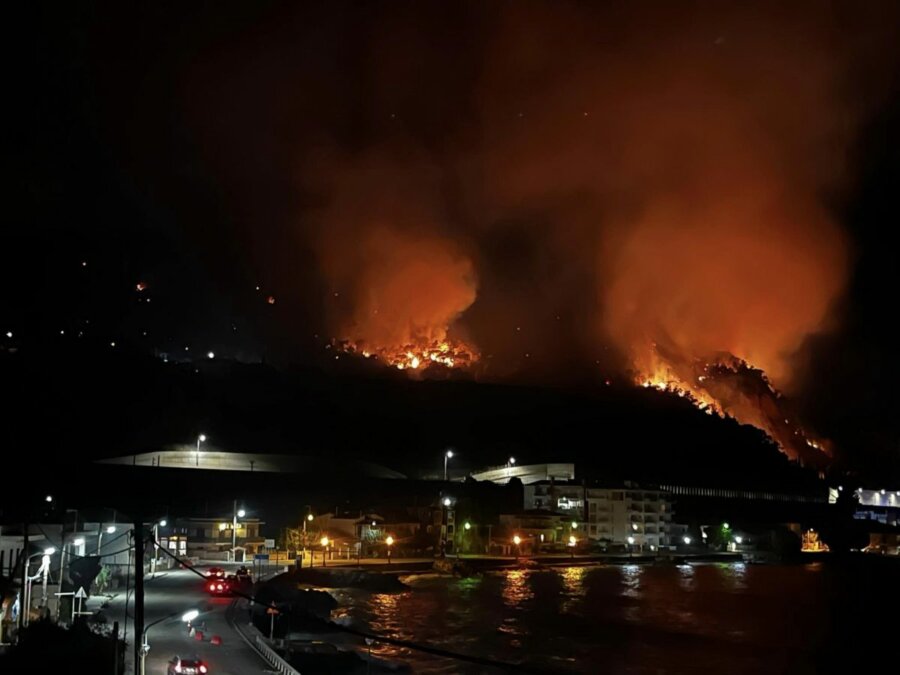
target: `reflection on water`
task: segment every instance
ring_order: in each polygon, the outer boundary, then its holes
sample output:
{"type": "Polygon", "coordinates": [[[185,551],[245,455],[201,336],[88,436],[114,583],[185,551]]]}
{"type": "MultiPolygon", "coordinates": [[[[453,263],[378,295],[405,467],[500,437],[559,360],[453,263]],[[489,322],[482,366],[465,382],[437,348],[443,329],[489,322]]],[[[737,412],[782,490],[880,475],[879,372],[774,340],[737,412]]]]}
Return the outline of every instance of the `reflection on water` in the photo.
{"type": "MultiPolygon", "coordinates": [[[[683,675],[696,672],[758,674],[774,672],[817,673],[817,649],[829,649],[828,632],[834,630],[829,605],[849,583],[817,565],[786,567],[731,563],[670,566],[642,566],[638,565],[515,569],[464,579],[426,575],[405,578],[412,590],[397,594],[370,594],[352,590],[338,599],[345,606],[335,612],[359,627],[411,641],[506,662],[581,672],[683,675]]],[[[485,666],[475,666],[376,643],[372,652],[410,664],[415,673],[485,673],[485,666]]],[[[853,583],[870,579],[856,575],[853,583]]]]}
{"type": "Polygon", "coordinates": [[[505,582],[503,592],[503,598],[507,605],[514,608],[521,607],[526,601],[531,599],[534,594],[528,583],[529,572],[525,570],[513,570],[505,573],[505,582]]]}

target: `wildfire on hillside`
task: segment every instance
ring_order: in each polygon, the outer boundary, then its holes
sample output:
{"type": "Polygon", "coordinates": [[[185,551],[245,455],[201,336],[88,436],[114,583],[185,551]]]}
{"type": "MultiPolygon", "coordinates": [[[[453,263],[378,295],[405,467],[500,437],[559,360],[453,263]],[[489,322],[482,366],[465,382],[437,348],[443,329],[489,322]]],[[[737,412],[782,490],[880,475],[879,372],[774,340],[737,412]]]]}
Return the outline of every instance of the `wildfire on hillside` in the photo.
{"type": "Polygon", "coordinates": [[[475,348],[460,340],[445,339],[437,341],[424,341],[402,345],[376,348],[357,345],[347,341],[334,343],[334,347],[348,353],[358,354],[365,358],[375,359],[391,367],[412,372],[423,372],[433,367],[440,367],[452,369],[467,369],[478,360],[479,354],[475,348]]]}
{"type": "Polygon", "coordinates": [[[804,429],[790,410],[789,402],[771,383],[763,371],[728,353],[713,354],[706,358],[682,358],[653,344],[648,350],[637,371],[635,383],[646,388],[652,388],[685,398],[707,414],[733,418],[740,423],[754,426],[767,434],[783,453],[793,460],[819,467],[828,463],[832,455],[828,441],[812,438],[804,429]]]}

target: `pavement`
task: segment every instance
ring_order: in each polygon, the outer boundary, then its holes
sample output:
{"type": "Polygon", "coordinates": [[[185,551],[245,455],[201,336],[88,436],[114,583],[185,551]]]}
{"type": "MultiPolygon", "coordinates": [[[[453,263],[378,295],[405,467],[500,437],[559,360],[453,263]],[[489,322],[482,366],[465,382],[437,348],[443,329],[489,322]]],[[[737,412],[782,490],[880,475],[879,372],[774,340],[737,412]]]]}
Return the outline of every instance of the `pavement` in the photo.
{"type": "MultiPolygon", "coordinates": [[[[156,573],[156,578],[145,578],[145,625],[150,649],[146,659],[146,675],[166,675],[169,659],[176,655],[187,657],[197,655],[207,663],[210,675],[251,675],[271,671],[255,650],[251,648],[229,623],[226,613],[234,598],[210,596],[206,591],[203,580],[190,570],[174,569],[156,573]],[[188,626],[181,620],[182,614],[193,609],[201,611],[193,625],[203,628],[203,641],[190,636],[188,626]],[[215,645],[210,642],[213,635],[221,637],[221,645],[215,645]]],[[[125,593],[123,589],[111,599],[106,596],[96,596],[89,599],[87,609],[102,611],[108,622],[119,621],[121,633],[125,617],[125,593]],[[110,606],[101,610],[99,605],[108,601],[110,606]]],[[[126,673],[135,673],[133,647],[135,640],[132,618],[134,600],[132,595],[129,601],[129,616],[127,627],[126,673]]],[[[229,572],[240,565],[215,563],[229,572]]],[[[202,572],[214,564],[198,566],[202,572]]]]}

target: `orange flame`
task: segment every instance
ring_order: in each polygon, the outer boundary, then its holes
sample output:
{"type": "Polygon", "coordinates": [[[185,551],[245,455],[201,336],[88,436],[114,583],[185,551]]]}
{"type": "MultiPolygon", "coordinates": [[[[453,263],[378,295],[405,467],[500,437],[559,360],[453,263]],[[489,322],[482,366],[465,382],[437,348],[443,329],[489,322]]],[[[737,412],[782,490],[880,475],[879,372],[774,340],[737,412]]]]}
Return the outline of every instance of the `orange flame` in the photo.
{"type": "Polygon", "coordinates": [[[780,392],[772,386],[764,372],[726,352],[707,359],[680,360],[672,355],[664,354],[656,344],[652,344],[639,361],[635,383],[645,388],[652,388],[684,398],[708,414],[732,418],[742,424],[751,425],[761,430],[791,459],[819,466],[826,463],[833,455],[828,441],[811,438],[789,411],[787,403],[780,392]]]}
{"type": "Polygon", "coordinates": [[[417,371],[423,372],[433,367],[464,369],[469,367],[478,360],[479,355],[476,349],[462,340],[446,340],[403,345],[398,347],[366,348],[357,346],[347,342],[335,342],[336,347],[348,353],[360,354],[365,358],[377,359],[389,366],[402,370],[417,371]]]}

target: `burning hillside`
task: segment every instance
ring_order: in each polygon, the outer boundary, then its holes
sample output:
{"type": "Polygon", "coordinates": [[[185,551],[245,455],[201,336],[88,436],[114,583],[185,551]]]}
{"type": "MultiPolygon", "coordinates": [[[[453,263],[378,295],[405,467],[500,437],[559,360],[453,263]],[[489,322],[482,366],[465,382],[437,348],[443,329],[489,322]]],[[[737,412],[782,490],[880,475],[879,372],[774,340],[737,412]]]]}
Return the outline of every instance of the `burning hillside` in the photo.
{"type": "Polygon", "coordinates": [[[391,347],[379,347],[369,348],[348,342],[334,342],[335,347],[347,353],[358,354],[365,358],[374,359],[399,370],[407,370],[412,373],[425,371],[432,368],[466,369],[478,360],[478,352],[472,347],[461,341],[443,340],[444,341],[419,342],[391,347]]]}
{"type": "Polygon", "coordinates": [[[645,369],[638,372],[635,381],[641,386],[671,393],[687,399],[709,414],[731,417],[741,423],[753,426],[765,432],[787,456],[794,460],[819,467],[831,460],[831,453],[827,442],[814,439],[801,427],[784,396],[774,388],[763,371],[728,353],[715,354],[705,359],[690,359],[678,358],[671,352],[666,353],[655,344],[648,351],[645,369]]]}

